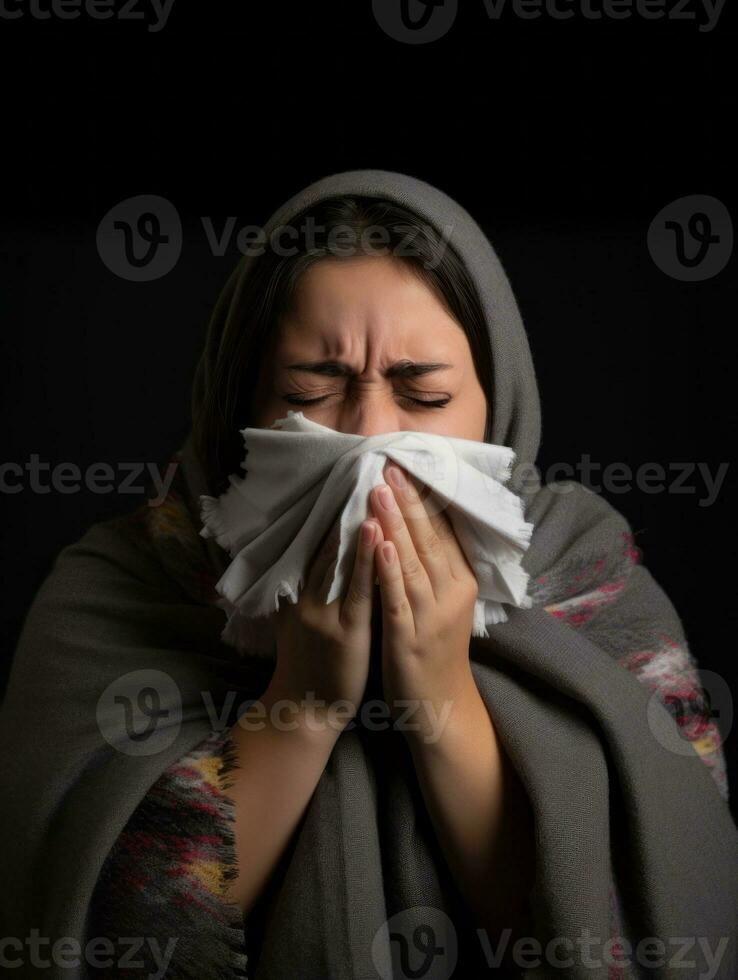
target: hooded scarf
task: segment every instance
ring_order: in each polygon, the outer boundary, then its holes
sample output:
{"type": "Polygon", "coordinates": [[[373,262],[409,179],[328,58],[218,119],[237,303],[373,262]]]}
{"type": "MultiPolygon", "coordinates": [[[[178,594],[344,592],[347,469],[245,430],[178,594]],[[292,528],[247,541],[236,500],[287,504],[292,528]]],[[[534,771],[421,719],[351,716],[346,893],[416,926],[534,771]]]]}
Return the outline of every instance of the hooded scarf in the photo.
{"type": "MultiPolygon", "coordinates": [[[[234,764],[227,732],[239,703],[259,696],[270,679],[270,661],[221,642],[224,618],[214,586],[229,562],[216,540],[200,537],[199,496],[210,492],[190,439],[173,456],[178,469],[165,503],[97,524],[60,553],[26,617],[0,716],[1,850],[0,931],[4,955],[18,977],[153,976],[140,965],[175,940],[167,977],[255,976],[259,980],[333,980],[484,975],[483,944],[472,928],[437,846],[400,732],[351,727],[339,736],[312,798],[265,894],[245,921],[217,897],[232,851],[228,787],[234,764]],[[132,870],[124,900],[107,919],[93,899],[121,886],[114,872],[125,850],[132,870]],[[184,863],[202,887],[178,887],[184,863]],[[116,930],[119,943],[112,958],[103,940],[116,930]],[[180,864],[161,863],[170,848],[180,864]]],[[[530,579],[531,607],[509,609],[507,619],[469,642],[473,675],[505,751],[520,777],[535,816],[535,880],[527,901],[529,941],[515,963],[525,980],[714,977],[731,980],[738,974],[738,833],[730,815],[719,737],[703,716],[703,694],[679,615],[644,565],[627,521],[603,499],[573,480],[537,487],[514,476],[508,486],[519,493],[534,532],[521,562],[530,579]]],[[[381,170],[358,170],[325,177],[296,194],[270,217],[266,233],[327,197],[346,193],[381,197],[408,208],[446,237],[469,271],[484,311],[494,362],[491,442],[512,448],[519,464],[535,464],[541,431],[538,390],[526,332],[508,279],[485,233],[460,204],[420,179],[381,170]]],[[[212,385],[218,348],[226,332],[239,330],[241,293],[255,260],[245,256],[232,273],[213,312],[192,395],[195,409],[212,385]]]]}

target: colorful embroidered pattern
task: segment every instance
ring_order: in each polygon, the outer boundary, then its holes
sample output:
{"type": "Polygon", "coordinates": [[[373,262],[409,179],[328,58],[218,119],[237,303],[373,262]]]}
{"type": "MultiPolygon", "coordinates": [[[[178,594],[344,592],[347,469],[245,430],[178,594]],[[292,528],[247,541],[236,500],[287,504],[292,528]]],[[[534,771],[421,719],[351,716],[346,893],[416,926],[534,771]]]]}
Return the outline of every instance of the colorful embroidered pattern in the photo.
{"type": "MultiPolygon", "coordinates": [[[[236,874],[232,800],[227,794],[230,773],[237,763],[229,731],[212,732],[195,748],[172,766],[155,782],[126,825],[106,861],[96,887],[87,934],[117,942],[119,937],[146,935],[141,925],[154,922],[157,936],[168,936],[174,947],[166,977],[213,977],[213,963],[223,964],[229,977],[247,977],[243,917],[239,909],[224,899],[226,885],[236,874]],[[202,944],[202,935],[208,934],[208,943],[202,944]]],[[[161,968],[145,945],[136,953],[137,966],[129,969],[116,965],[115,978],[155,976],[161,968]]],[[[96,970],[95,976],[106,976],[105,970],[96,970]]]]}

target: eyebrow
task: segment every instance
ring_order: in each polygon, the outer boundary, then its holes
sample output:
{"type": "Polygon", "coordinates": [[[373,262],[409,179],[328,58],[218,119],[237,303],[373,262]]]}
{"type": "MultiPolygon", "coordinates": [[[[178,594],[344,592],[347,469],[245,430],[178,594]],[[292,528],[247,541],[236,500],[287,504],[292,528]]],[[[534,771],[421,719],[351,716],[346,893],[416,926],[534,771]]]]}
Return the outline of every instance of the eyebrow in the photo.
{"type": "MultiPolygon", "coordinates": [[[[415,362],[403,359],[388,367],[384,372],[384,377],[388,378],[397,377],[417,377],[454,367],[450,364],[441,362],[415,362]]],[[[355,376],[356,372],[345,362],[330,359],[320,361],[296,363],[287,365],[287,369],[305,371],[321,375],[351,377],[355,376]]]]}

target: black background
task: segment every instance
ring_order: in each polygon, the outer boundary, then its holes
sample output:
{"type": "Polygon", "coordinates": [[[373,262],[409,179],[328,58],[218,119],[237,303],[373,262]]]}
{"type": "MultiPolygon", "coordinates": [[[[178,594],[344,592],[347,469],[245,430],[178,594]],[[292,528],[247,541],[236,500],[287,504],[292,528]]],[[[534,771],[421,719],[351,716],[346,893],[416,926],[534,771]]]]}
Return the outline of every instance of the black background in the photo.
{"type": "MultiPolygon", "coordinates": [[[[481,2],[465,1],[449,34],[430,45],[399,44],[378,28],[369,2],[195,5],[176,0],[165,28],[155,34],[144,21],[0,19],[3,107],[2,270],[3,460],[25,464],[34,452],[46,463],[161,462],[181,443],[189,427],[189,389],[210,309],[239,255],[234,242],[223,257],[211,254],[200,218],[258,225],[287,197],[326,173],[366,166],[403,171],[436,184],[464,205],[486,229],[507,268],[526,321],[539,377],[543,410],[542,472],[557,461],[576,465],[584,453],[599,463],[704,463],[713,474],[723,461],[732,464],[716,503],[699,506],[707,491],[698,475],[686,481],[694,493],[605,493],[631,523],[648,568],[674,601],[702,670],[718,672],[736,690],[735,635],[734,422],[736,257],[713,279],[691,284],[669,278],[654,264],[646,244],[647,228],[661,207],[688,194],[714,195],[730,208],[735,168],[735,22],[726,6],[714,31],[700,31],[695,20],[522,20],[510,14],[492,23],[481,2]],[[161,194],[175,205],[185,226],[182,256],[173,270],[154,282],[134,283],[114,276],[96,253],[97,223],[115,203],[138,194],[161,194]]],[[[92,522],[131,509],[143,498],[117,493],[36,494],[2,494],[3,671],[7,670],[25,611],[60,547],[77,539],[92,522]]],[[[731,789],[738,785],[735,732],[726,732],[731,789]]]]}

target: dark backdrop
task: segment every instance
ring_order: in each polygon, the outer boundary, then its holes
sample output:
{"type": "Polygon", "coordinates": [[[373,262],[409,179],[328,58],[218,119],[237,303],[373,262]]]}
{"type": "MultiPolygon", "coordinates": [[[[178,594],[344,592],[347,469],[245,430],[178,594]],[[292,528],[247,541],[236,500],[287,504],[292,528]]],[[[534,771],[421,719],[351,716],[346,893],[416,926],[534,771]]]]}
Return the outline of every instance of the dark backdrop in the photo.
{"type": "MultiPolygon", "coordinates": [[[[146,20],[35,19],[19,1],[24,17],[0,21],[0,50],[3,76],[2,333],[3,462],[77,463],[163,462],[189,430],[189,388],[209,312],[239,253],[233,241],[222,257],[212,254],[200,218],[257,225],[286,197],[325,173],[362,166],[401,170],[437,184],[467,207],[487,231],[506,265],[526,320],[540,381],[543,410],[542,468],[590,455],[597,463],[702,463],[714,474],[722,462],[731,464],[715,503],[701,507],[708,491],[696,472],[684,482],[693,493],[604,492],[632,523],[646,563],[682,615],[692,650],[704,670],[720,674],[736,689],[733,498],[735,256],[719,274],[696,284],[669,277],[655,265],[647,244],[648,226],[663,206],[689,194],[711,195],[731,209],[735,119],[734,24],[726,8],[713,31],[699,31],[699,20],[623,20],[486,18],[483,0],[465,3],[448,35],[430,44],[399,43],[380,29],[366,0],[337,4],[186,5],[176,0],[164,29],[149,32],[146,20]],[[184,226],[181,258],[169,273],[151,282],[129,282],[107,269],[96,248],[96,226],[115,203],[138,194],[160,194],[176,207],[184,226]]],[[[16,494],[2,493],[3,606],[0,681],[5,678],[24,613],[60,547],[78,538],[91,522],[135,507],[143,498],[119,493],[39,493],[26,486],[16,494]]],[[[732,790],[737,784],[735,736],[723,715],[732,790]]]]}

